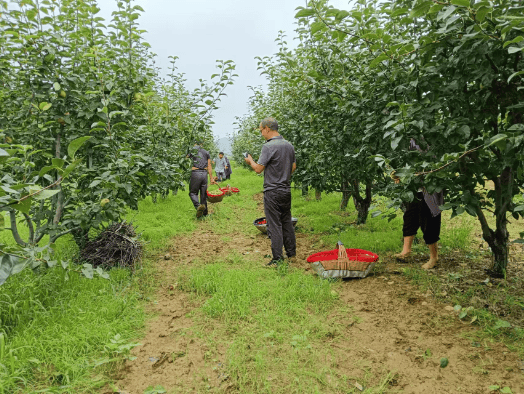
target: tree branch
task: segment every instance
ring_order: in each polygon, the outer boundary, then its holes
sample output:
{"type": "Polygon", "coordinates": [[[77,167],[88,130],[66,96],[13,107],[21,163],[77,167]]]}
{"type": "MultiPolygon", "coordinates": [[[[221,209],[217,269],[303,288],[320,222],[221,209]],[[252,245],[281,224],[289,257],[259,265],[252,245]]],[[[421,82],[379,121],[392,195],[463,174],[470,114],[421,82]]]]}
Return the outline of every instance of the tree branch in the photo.
{"type": "Polygon", "coordinates": [[[27,246],[27,242],[23,241],[18,231],[16,220],[16,211],[13,209],[9,211],[11,227],[10,229],[14,238],[18,245],[25,247],[27,246]]]}
{"type": "Polygon", "coordinates": [[[29,243],[34,243],[34,239],[35,233],[33,223],[31,219],[28,214],[24,213],[23,214],[23,215],[27,223],[29,231],[29,243]]]}

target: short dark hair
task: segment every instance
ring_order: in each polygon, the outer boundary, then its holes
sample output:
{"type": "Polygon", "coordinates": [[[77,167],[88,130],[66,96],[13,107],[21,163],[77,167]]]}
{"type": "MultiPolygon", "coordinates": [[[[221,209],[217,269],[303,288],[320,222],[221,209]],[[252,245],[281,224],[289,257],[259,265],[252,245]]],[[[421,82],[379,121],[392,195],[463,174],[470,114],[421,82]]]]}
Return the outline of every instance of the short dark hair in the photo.
{"type": "Polygon", "coordinates": [[[278,125],[277,120],[271,117],[269,117],[264,119],[263,119],[260,124],[260,125],[262,128],[263,129],[267,127],[269,127],[270,130],[274,131],[278,131],[278,125]]]}
{"type": "Polygon", "coordinates": [[[219,152],[219,156],[220,154],[223,155],[225,154],[223,152],[219,152]]]}

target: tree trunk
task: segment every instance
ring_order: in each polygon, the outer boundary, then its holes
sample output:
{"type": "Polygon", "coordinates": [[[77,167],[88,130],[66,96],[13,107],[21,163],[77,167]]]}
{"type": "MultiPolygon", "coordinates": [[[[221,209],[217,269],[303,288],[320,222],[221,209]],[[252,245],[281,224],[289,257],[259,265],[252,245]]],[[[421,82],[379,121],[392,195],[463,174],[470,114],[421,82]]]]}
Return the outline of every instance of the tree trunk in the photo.
{"type": "MultiPolygon", "coordinates": [[[[60,185],[57,185],[55,188],[61,191],[57,193],[56,202],[56,209],[55,214],[53,220],[53,225],[59,225],[63,213],[64,205],[64,196],[60,185]]],[[[55,158],[61,158],[61,138],[59,133],[55,140],[55,158]]],[[[61,176],[57,174],[57,180],[61,176]]]]}
{"type": "Polygon", "coordinates": [[[317,189],[315,191],[315,197],[317,201],[320,201],[321,199],[321,191],[317,189]]]}
{"type": "Polygon", "coordinates": [[[303,184],[302,187],[302,197],[303,197],[307,198],[309,195],[309,186],[307,184],[303,184]]]}
{"type": "Polygon", "coordinates": [[[351,196],[351,192],[349,182],[345,181],[343,181],[341,186],[342,194],[342,198],[340,206],[340,210],[345,211],[347,208],[348,203],[351,196]]]}
{"type": "Polygon", "coordinates": [[[476,206],[476,211],[483,233],[483,239],[487,242],[491,249],[493,256],[493,265],[488,273],[494,277],[505,278],[509,255],[509,234],[507,228],[507,222],[506,215],[512,202],[513,172],[511,168],[507,167],[502,172],[500,176],[492,180],[495,186],[495,208],[496,226],[495,231],[491,229],[480,206],[476,206]]]}
{"type": "Polygon", "coordinates": [[[372,199],[371,186],[371,180],[366,184],[365,195],[364,199],[360,194],[359,189],[360,182],[355,180],[353,183],[353,191],[352,195],[355,207],[357,211],[357,224],[364,224],[366,223],[372,199]]]}

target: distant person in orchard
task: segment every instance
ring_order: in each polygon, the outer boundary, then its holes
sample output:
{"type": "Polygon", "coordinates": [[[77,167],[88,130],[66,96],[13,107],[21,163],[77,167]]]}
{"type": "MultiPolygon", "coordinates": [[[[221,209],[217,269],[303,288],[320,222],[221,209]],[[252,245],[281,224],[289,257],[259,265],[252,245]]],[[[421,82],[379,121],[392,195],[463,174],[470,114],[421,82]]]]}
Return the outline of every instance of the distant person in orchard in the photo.
{"type": "Polygon", "coordinates": [[[226,159],[224,157],[224,153],[220,151],[219,156],[219,157],[215,159],[214,164],[215,162],[215,172],[218,179],[218,182],[222,182],[225,178],[225,173],[227,169],[228,168],[226,159]]]}
{"type": "Polygon", "coordinates": [[[212,168],[210,155],[208,151],[202,148],[202,142],[196,142],[194,146],[197,152],[189,155],[193,162],[189,187],[189,195],[193,203],[196,210],[196,217],[198,218],[208,215],[207,201],[207,178],[209,174],[210,184],[216,184],[212,174],[212,168]],[[200,192],[200,199],[198,195],[200,192]]]}
{"type": "Polygon", "coordinates": [[[232,168],[231,170],[230,162],[227,156],[224,156],[224,157],[226,161],[225,178],[226,180],[230,180],[230,177],[232,173],[232,168]]]}
{"type": "MultiPolygon", "coordinates": [[[[429,246],[430,257],[428,262],[421,267],[424,269],[431,269],[435,267],[438,261],[438,241],[440,240],[441,220],[441,211],[439,207],[444,204],[444,199],[443,192],[429,194],[423,186],[418,190],[417,194],[412,202],[408,202],[403,218],[403,249],[401,253],[394,255],[398,260],[404,260],[411,255],[413,241],[419,228],[422,230],[425,243],[429,246]]],[[[421,148],[416,143],[414,139],[410,139],[410,150],[416,150],[423,152],[421,148]]],[[[400,179],[392,173],[395,183],[399,183],[400,179]]]]}
{"type": "Polygon", "coordinates": [[[264,207],[269,235],[271,239],[272,259],[266,266],[278,266],[283,260],[283,246],[288,257],[292,262],[296,255],[296,241],[291,212],[291,175],[296,169],[295,153],[293,145],[284,139],[278,132],[278,122],[273,118],[265,118],[259,125],[260,132],[266,141],[262,148],[258,163],[248,154],[245,160],[258,175],[264,171],[264,207]]]}

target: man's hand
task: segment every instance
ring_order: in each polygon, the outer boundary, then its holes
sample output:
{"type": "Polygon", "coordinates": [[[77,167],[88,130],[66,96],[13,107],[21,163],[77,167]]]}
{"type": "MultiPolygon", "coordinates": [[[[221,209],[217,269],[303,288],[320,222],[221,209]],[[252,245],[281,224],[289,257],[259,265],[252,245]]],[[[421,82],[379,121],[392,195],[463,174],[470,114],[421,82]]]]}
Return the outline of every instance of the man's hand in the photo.
{"type": "Polygon", "coordinates": [[[246,163],[251,164],[251,163],[253,160],[251,155],[249,153],[247,157],[245,157],[245,159],[246,163]]]}

